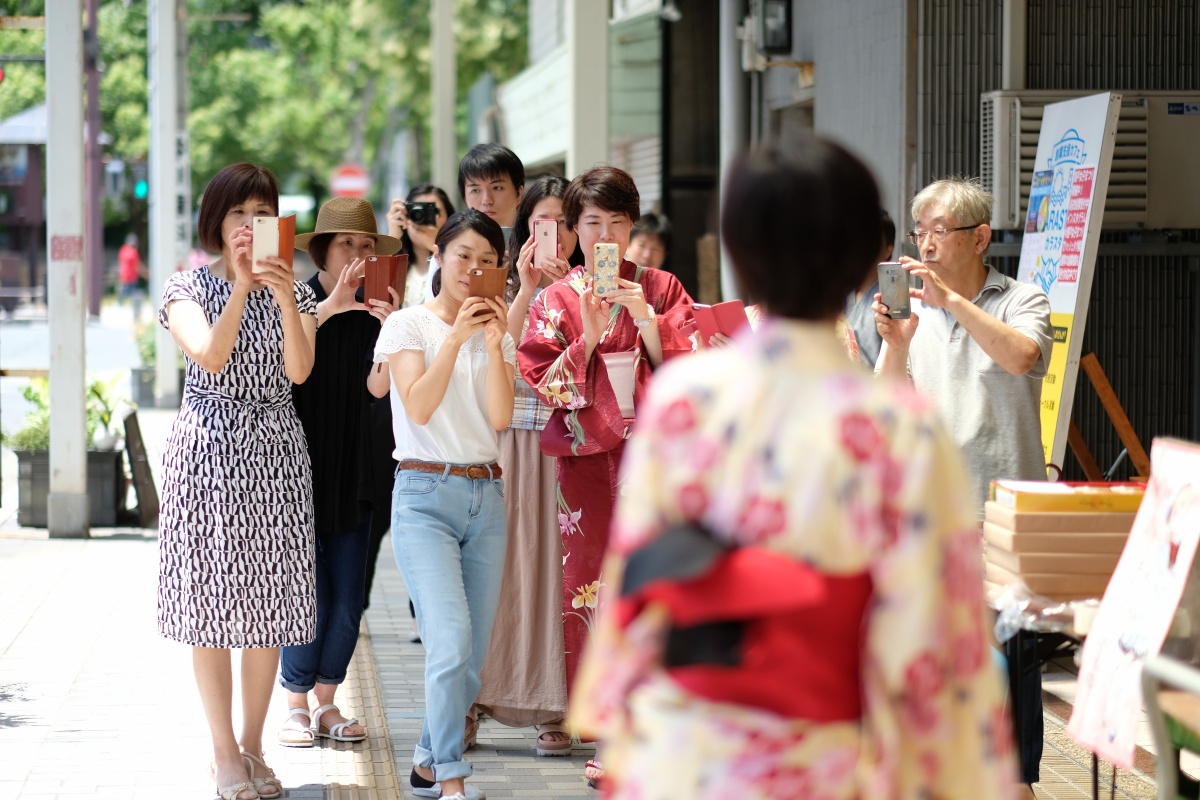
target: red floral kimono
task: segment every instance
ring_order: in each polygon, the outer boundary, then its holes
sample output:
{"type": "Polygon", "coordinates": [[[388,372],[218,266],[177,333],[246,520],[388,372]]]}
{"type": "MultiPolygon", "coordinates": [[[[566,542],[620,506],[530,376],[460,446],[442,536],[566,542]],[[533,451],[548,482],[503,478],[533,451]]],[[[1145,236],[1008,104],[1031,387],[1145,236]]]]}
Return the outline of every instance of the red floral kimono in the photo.
{"type": "MultiPolygon", "coordinates": [[[[623,417],[601,353],[637,352],[634,368],[634,408],[643,398],[652,369],[633,320],[621,305],[613,306],[607,327],[589,362],[585,363],[580,297],[592,278],[586,266],[579,266],[539,295],[531,307],[530,323],[519,349],[519,366],[524,379],[555,412],[540,437],[542,452],[557,459],[559,521],[563,547],[563,612],[568,688],[572,685],[582,648],[593,624],[602,588],[601,564],[607,544],[617,492],[618,467],[632,420],[623,417]]],[[[664,353],[691,351],[690,344],[678,329],[691,318],[691,299],[675,276],[660,270],[642,268],[624,260],[619,277],[642,284],[647,303],[654,309],[664,353]]]]}

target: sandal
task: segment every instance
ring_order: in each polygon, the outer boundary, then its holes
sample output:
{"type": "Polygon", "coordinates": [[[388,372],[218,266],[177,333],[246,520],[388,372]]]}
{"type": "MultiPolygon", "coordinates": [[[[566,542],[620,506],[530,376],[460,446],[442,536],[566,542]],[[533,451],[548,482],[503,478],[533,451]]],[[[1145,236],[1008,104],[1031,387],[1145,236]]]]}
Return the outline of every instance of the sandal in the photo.
{"type": "Polygon", "coordinates": [[[310,731],[315,738],[325,738],[340,742],[361,742],[367,738],[366,733],[351,735],[345,734],[345,729],[359,721],[355,718],[350,718],[343,722],[334,724],[323,731],[320,724],[320,718],[326,712],[332,710],[340,711],[335,704],[328,704],[319,707],[312,713],[310,731]]]}
{"type": "Polygon", "coordinates": [[[312,747],[315,739],[311,726],[311,719],[309,709],[298,707],[289,710],[287,720],[276,736],[278,744],[289,747],[303,748],[312,747]],[[294,718],[298,715],[302,715],[309,719],[307,724],[301,723],[294,718]]]}
{"type": "MultiPolygon", "coordinates": [[[[259,796],[253,782],[246,781],[224,787],[220,787],[217,783],[217,791],[222,800],[259,800],[259,796]],[[243,797],[242,792],[254,792],[253,797],[243,797]]],[[[209,775],[211,780],[216,784],[216,775],[217,771],[216,762],[211,762],[209,768],[209,775]]]]}
{"type": "Polygon", "coordinates": [[[464,729],[463,748],[464,752],[476,746],[480,724],[478,718],[467,715],[464,729]]]}
{"type": "Polygon", "coordinates": [[[599,761],[589,760],[585,764],[585,779],[589,788],[596,789],[605,777],[605,771],[599,761]],[[588,775],[590,769],[594,774],[588,775]]]}
{"type": "Polygon", "coordinates": [[[535,727],[538,733],[536,744],[536,756],[548,757],[571,756],[573,752],[573,744],[571,736],[565,727],[557,723],[547,723],[535,727]],[[554,738],[552,734],[564,734],[565,738],[554,738]]]}
{"type": "Polygon", "coordinates": [[[255,790],[261,800],[275,800],[283,796],[284,792],[282,784],[276,776],[272,769],[267,766],[261,757],[248,753],[242,753],[243,761],[246,765],[248,774],[255,790]],[[258,776],[261,771],[265,776],[258,776]]]}

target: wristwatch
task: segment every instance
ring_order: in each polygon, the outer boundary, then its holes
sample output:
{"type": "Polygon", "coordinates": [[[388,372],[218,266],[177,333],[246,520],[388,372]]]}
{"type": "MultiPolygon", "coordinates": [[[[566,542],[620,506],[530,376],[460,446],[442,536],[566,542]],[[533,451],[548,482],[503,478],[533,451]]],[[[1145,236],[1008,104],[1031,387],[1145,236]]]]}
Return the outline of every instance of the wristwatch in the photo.
{"type": "Polygon", "coordinates": [[[648,305],[649,316],[643,320],[634,319],[633,321],[635,325],[639,330],[644,329],[656,320],[656,314],[653,307],[648,305]]]}

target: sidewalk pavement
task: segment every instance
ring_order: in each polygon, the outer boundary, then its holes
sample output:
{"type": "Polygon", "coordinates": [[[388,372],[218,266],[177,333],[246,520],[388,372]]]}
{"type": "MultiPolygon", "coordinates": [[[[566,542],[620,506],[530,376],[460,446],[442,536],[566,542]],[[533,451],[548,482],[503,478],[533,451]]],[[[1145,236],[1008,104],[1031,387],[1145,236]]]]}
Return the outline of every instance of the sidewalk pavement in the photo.
{"type": "MultiPolygon", "coordinates": [[[[15,458],[4,452],[4,496],[0,512],[0,750],[0,800],[95,797],[104,800],[160,800],[165,797],[212,797],[216,793],[207,773],[211,746],[191,671],[190,648],[158,638],[155,624],[157,557],[156,532],[138,529],[97,529],[89,540],[48,540],[44,531],[15,526],[15,458]]],[[[274,744],[274,733],[287,715],[283,691],[274,694],[266,728],[266,756],[295,800],[387,800],[410,797],[407,778],[423,712],[423,648],[406,640],[409,623],[407,596],[387,539],[380,555],[375,583],[356,653],[337,699],[347,715],[360,717],[371,737],[358,745],[329,743],[310,749],[289,749],[274,744]]],[[[575,800],[595,797],[582,781],[583,765],[592,748],[579,748],[573,758],[536,758],[533,729],[510,729],[485,719],[477,747],[466,756],[476,766],[473,780],[493,798],[546,797],[575,800]]],[[[1062,800],[1091,797],[1091,757],[1067,740],[1061,704],[1047,706],[1045,755],[1035,797],[1062,800]]],[[[146,411],[138,415],[156,473],[172,412],[146,411]]],[[[1154,798],[1154,785],[1137,773],[1120,773],[1115,798],[1154,798]]],[[[1071,680],[1060,676],[1046,685],[1059,691],[1071,680]]],[[[1102,783],[1106,783],[1111,769],[1102,766],[1102,783]]]]}

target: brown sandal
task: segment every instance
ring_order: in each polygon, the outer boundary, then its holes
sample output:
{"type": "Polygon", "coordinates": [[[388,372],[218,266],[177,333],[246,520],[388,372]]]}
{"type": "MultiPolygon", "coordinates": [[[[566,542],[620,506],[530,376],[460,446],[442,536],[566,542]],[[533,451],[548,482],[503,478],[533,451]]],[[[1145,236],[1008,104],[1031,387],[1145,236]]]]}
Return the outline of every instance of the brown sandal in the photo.
{"type": "Polygon", "coordinates": [[[573,752],[573,743],[572,738],[565,727],[557,723],[547,723],[535,727],[538,733],[536,744],[536,755],[543,757],[550,757],[571,756],[573,752]],[[565,738],[553,738],[553,734],[564,734],[565,738]]]}

